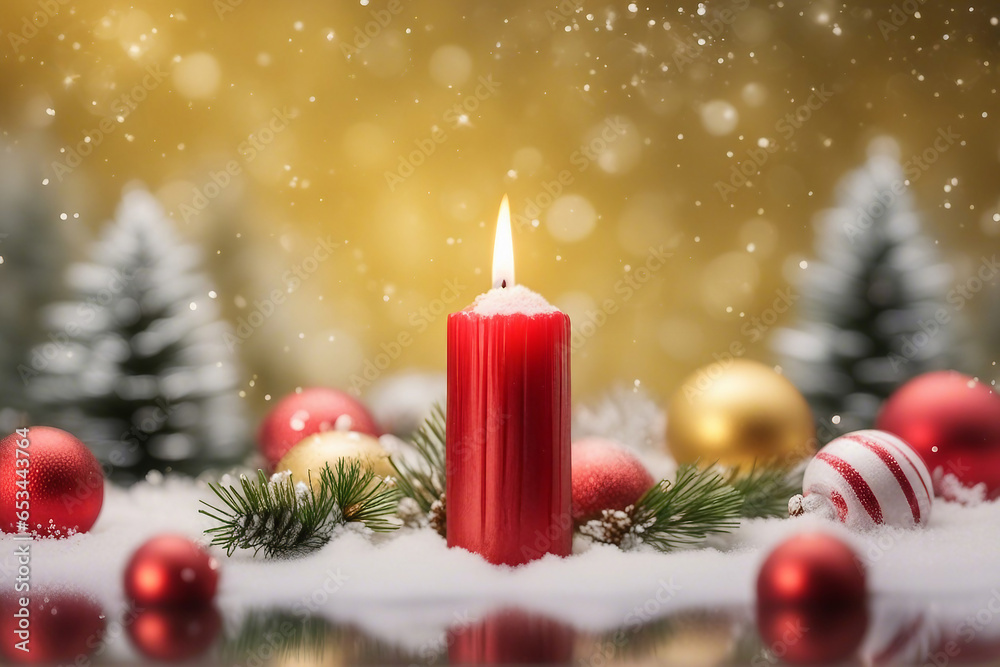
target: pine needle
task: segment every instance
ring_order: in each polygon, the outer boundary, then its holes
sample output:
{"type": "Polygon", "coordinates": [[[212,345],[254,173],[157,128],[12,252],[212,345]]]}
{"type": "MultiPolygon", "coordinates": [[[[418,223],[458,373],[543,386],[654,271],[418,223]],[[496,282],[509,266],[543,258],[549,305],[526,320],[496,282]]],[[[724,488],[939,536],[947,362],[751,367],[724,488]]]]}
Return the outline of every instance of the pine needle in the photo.
{"type": "Polygon", "coordinates": [[[357,460],[339,459],[335,473],[328,464],[321,472],[321,497],[328,489],[344,523],[358,522],[375,532],[389,532],[398,528],[400,524],[392,518],[398,503],[399,493],[397,489],[382,482],[369,467],[363,465],[357,460]]]}
{"type": "Polygon", "coordinates": [[[711,469],[700,469],[694,464],[684,464],[678,470],[673,484],[665,480],[654,486],[637,502],[632,514],[631,536],[636,541],[650,545],[662,552],[698,544],[711,534],[729,532],[738,527],[744,501],[741,493],[728,484],[723,475],[711,469]]]}
{"type": "Polygon", "coordinates": [[[263,471],[259,470],[256,479],[241,476],[240,487],[209,484],[212,490],[222,502],[223,508],[201,501],[208,509],[199,511],[221,524],[205,531],[212,539],[211,545],[224,547],[230,556],[238,549],[252,549],[255,555],[261,552],[268,558],[292,558],[315,551],[329,542],[337,528],[350,522],[360,522],[373,531],[384,532],[399,527],[390,517],[396,507],[398,491],[382,482],[367,466],[354,459],[339,459],[332,470],[328,464],[321,472],[318,492],[311,487],[311,474],[307,484],[297,484],[291,476],[269,480],[263,471]]]}
{"type": "Polygon", "coordinates": [[[792,471],[779,467],[754,467],[746,474],[741,476],[739,468],[732,469],[728,481],[744,498],[741,516],[745,518],[780,518],[788,516],[788,501],[794,495],[801,492],[802,470],[792,471]]]}
{"type": "Polygon", "coordinates": [[[417,432],[412,437],[411,443],[419,457],[411,462],[395,457],[391,457],[391,463],[398,474],[397,485],[403,496],[414,500],[424,515],[430,515],[435,502],[441,500],[445,493],[446,445],[446,418],[443,408],[436,404],[433,408],[431,414],[417,432]]]}

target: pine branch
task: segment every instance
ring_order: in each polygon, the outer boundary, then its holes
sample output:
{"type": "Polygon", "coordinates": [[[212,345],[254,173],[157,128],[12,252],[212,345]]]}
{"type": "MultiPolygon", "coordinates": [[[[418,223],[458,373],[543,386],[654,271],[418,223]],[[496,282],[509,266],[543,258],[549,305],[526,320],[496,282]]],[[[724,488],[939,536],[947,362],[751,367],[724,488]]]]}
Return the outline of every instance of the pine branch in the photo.
{"type": "Polygon", "coordinates": [[[403,497],[410,499],[414,502],[422,515],[428,517],[432,525],[444,536],[445,523],[444,516],[445,506],[444,502],[446,478],[446,418],[443,408],[439,405],[435,405],[430,415],[418,431],[412,437],[411,443],[417,455],[417,459],[410,461],[392,456],[391,462],[398,475],[397,485],[403,497]]]}
{"type": "Polygon", "coordinates": [[[632,521],[630,535],[635,541],[648,544],[662,552],[698,544],[711,534],[729,532],[738,527],[744,500],[740,492],[728,484],[724,476],[710,468],[701,470],[694,464],[685,464],[678,469],[674,482],[662,481],[649,490],[637,503],[631,515],[632,521]]]}
{"type": "Polygon", "coordinates": [[[329,488],[335,506],[340,512],[344,523],[358,522],[375,532],[390,532],[398,528],[400,524],[393,518],[399,499],[399,493],[397,489],[385,483],[367,466],[356,460],[339,459],[335,473],[328,464],[321,472],[321,493],[329,488]]]}
{"type": "Polygon", "coordinates": [[[741,516],[745,518],[780,518],[788,516],[788,502],[791,497],[801,492],[803,470],[791,471],[784,468],[754,467],[746,474],[742,476],[738,467],[732,470],[727,481],[743,496],[741,516]]]}
{"type": "Polygon", "coordinates": [[[238,549],[252,549],[255,555],[261,552],[268,558],[285,558],[301,556],[320,548],[330,541],[336,528],[350,522],[359,522],[375,532],[384,532],[399,527],[390,518],[396,506],[399,491],[386,485],[365,465],[354,459],[339,459],[333,469],[328,465],[321,471],[319,489],[313,489],[311,474],[308,483],[298,483],[290,476],[276,476],[270,480],[259,470],[256,480],[241,476],[240,487],[209,484],[212,490],[225,506],[220,508],[202,501],[207,508],[199,511],[221,524],[205,531],[212,537],[212,545],[224,547],[230,556],[238,549]]]}

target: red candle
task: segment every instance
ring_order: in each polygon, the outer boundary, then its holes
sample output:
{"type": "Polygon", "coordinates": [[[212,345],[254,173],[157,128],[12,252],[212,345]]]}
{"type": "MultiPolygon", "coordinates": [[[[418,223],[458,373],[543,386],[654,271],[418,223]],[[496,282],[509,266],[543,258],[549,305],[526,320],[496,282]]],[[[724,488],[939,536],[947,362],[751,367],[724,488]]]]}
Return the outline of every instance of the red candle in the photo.
{"type": "Polygon", "coordinates": [[[448,317],[447,466],[446,484],[448,545],[478,553],[494,564],[519,565],[549,553],[564,556],[570,554],[572,538],[570,455],[570,319],[538,294],[514,283],[509,210],[505,196],[498,221],[493,270],[494,287],[465,309],[448,317]]]}

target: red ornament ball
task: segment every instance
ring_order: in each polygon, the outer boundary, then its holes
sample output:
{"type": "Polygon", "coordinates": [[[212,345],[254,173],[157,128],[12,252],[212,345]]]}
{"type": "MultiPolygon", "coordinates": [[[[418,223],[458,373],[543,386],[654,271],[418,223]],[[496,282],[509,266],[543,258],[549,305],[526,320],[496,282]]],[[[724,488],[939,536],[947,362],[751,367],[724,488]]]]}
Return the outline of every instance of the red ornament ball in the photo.
{"type": "Polygon", "coordinates": [[[131,623],[125,623],[130,640],[140,654],[153,660],[167,662],[178,662],[191,660],[204,654],[217,639],[222,625],[220,614],[213,605],[191,608],[179,608],[159,607],[139,610],[131,623]]]}
{"type": "Polygon", "coordinates": [[[600,517],[604,509],[622,510],[636,502],[654,483],[653,477],[633,453],[625,447],[612,441],[599,438],[585,438],[572,444],[572,511],[574,520],[579,523],[600,517]]]}
{"type": "Polygon", "coordinates": [[[759,572],[757,582],[757,603],[762,606],[801,605],[829,608],[839,605],[850,607],[863,606],[866,596],[865,573],[860,561],[850,547],[837,538],[821,533],[805,533],[790,538],[774,549],[764,562],[759,572]]]}
{"type": "Polygon", "coordinates": [[[293,446],[307,437],[319,432],[333,430],[341,417],[350,418],[348,430],[360,432],[377,437],[381,434],[371,414],[363,404],[342,391],[323,387],[313,387],[285,396],[271,410],[261,424],[258,433],[259,447],[271,470],[293,446]]]}
{"type": "Polygon", "coordinates": [[[26,532],[19,525],[27,511],[27,531],[41,537],[62,537],[89,531],[96,521],[103,505],[104,479],[100,464],[90,450],[79,440],[67,432],[52,427],[35,426],[19,430],[0,441],[0,530],[7,533],[26,532]]]}
{"type": "MultiPolygon", "coordinates": [[[[877,420],[877,428],[898,435],[922,456],[937,485],[940,476],[934,473],[939,469],[945,474],[953,474],[964,487],[985,483],[988,498],[1000,497],[1000,398],[986,385],[966,375],[951,370],[924,374],[908,382],[895,391],[883,406],[877,420]]],[[[938,486],[935,490],[942,496],[944,491],[938,486]]]]}
{"type": "Polygon", "coordinates": [[[757,578],[757,611],[758,631],[771,653],[787,662],[798,664],[825,664],[843,661],[855,652],[863,640],[867,626],[866,575],[853,550],[839,539],[820,533],[807,533],[794,536],[776,547],[763,563],[757,578]]]}
{"type": "Polygon", "coordinates": [[[172,607],[205,605],[213,600],[218,584],[218,562],[205,550],[187,538],[175,535],[161,535],[148,540],[134,553],[125,570],[124,585],[127,598],[140,607],[172,607]]]}

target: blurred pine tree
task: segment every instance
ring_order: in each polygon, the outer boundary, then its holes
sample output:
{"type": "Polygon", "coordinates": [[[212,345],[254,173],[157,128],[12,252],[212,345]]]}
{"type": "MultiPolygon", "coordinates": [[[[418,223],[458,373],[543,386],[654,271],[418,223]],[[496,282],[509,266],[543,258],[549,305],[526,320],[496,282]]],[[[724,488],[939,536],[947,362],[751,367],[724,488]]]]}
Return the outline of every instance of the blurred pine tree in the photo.
{"type": "Polygon", "coordinates": [[[156,199],[143,189],[127,191],[113,221],[93,248],[91,262],[70,267],[67,278],[77,302],[58,304],[48,309],[47,322],[52,337],[66,341],[58,355],[46,362],[29,384],[33,398],[42,406],[46,421],[70,431],[93,448],[98,457],[112,468],[112,479],[123,482],[136,481],[154,470],[196,474],[210,467],[233,463],[245,455],[247,430],[243,405],[235,390],[238,382],[236,359],[223,340],[229,326],[220,320],[209,280],[200,272],[201,258],[198,248],[181,243],[156,199]]]}
{"type": "Polygon", "coordinates": [[[942,262],[934,242],[924,235],[891,140],[882,139],[873,144],[867,164],[843,177],[837,188],[837,206],[818,215],[817,261],[811,261],[800,285],[798,326],[777,331],[772,342],[787,377],[803,392],[813,409],[822,443],[841,433],[872,426],[881,403],[899,384],[919,374],[935,369],[955,367],[956,311],[944,302],[952,281],[952,269],[942,262]]]}

